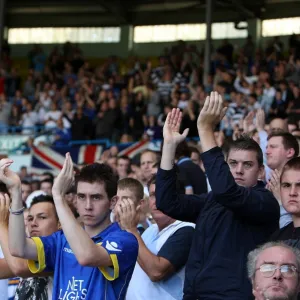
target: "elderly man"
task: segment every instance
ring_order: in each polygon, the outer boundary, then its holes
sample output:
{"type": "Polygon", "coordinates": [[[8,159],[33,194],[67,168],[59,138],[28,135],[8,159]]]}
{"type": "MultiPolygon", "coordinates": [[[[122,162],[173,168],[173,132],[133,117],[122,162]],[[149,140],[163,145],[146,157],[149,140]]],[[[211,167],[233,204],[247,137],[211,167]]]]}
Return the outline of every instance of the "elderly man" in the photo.
{"type": "Polygon", "coordinates": [[[248,274],[253,286],[253,294],[256,300],[296,300],[300,289],[299,273],[300,265],[300,251],[296,248],[291,247],[281,242],[269,242],[250,252],[248,256],[248,274]]]}

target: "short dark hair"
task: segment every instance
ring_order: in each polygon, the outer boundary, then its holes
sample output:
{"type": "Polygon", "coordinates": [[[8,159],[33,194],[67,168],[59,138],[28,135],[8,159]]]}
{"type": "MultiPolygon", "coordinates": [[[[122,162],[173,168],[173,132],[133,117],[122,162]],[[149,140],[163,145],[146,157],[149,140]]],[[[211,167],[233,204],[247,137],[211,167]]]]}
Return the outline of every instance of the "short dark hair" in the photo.
{"type": "Polygon", "coordinates": [[[35,205],[39,203],[51,203],[53,206],[54,212],[55,210],[55,215],[57,219],[58,220],[59,220],[56,209],[54,201],[52,196],[46,195],[41,195],[34,197],[29,208],[30,209],[35,205]]]}
{"type": "Polygon", "coordinates": [[[38,185],[38,190],[40,187],[40,181],[35,179],[36,180],[33,180],[31,181],[31,185],[36,184],[38,185]]]}
{"type": "Polygon", "coordinates": [[[129,178],[124,178],[118,181],[118,189],[122,190],[127,189],[129,189],[134,192],[135,195],[138,201],[144,198],[144,188],[142,184],[137,180],[133,178],[131,178],[127,177],[129,178]]]}
{"type": "Polygon", "coordinates": [[[40,182],[40,186],[44,183],[50,183],[52,186],[53,184],[54,183],[52,179],[48,178],[46,179],[45,179],[41,181],[40,182]]]}
{"type": "Polygon", "coordinates": [[[176,149],[175,155],[175,159],[178,159],[182,157],[190,157],[191,151],[190,153],[190,149],[186,141],[185,140],[178,144],[178,145],[176,149]]]}
{"type": "Polygon", "coordinates": [[[23,180],[22,179],[21,184],[27,185],[31,185],[31,183],[27,180],[23,180]]]}
{"type": "Polygon", "coordinates": [[[117,161],[121,160],[119,159],[128,160],[131,164],[131,159],[127,156],[126,155],[122,155],[122,156],[117,157],[117,161]]]}
{"type": "Polygon", "coordinates": [[[51,179],[53,182],[54,180],[54,175],[50,172],[45,172],[41,175],[46,176],[48,176],[50,180],[51,179]]]}
{"type": "Polygon", "coordinates": [[[299,145],[297,141],[297,138],[290,133],[288,132],[274,132],[276,133],[271,133],[268,137],[268,141],[273,137],[281,137],[282,139],[282,143],[284,147],[285,150],[292,149],[294,149],[294,153],[295,152],[293,157],[297,157],[299,154],[299,145]]]}
{"type": "Polygon", "coordinates": [[[114,196],[116,195],[117,189],[117,177],[114,173],[112,169],[108,165],[104,164],[96,163],[95,163],[85,166],[81,169],[79,174],[75,177],[75,183],[76,189],[77,191],[78,182],[82,182],[95,183],[95,182],[102,183],[104,184],[105,188],[107,194],[110,199],[114,196]]]}
{"type": "Polygon", "coordinates": [[[285,171],[289,170],[293,170],[300,171],[300,157],[295,157],[291,159],[284,165],[286,166],[284,166],[281,174],[281,178],[280,180],[281,182],[282,177],[285,172],[285,171]]]}
{"type": "Polygon", "coordinates": [[[190,152],[190,156],[192,153],[197,153],[198,154],[200,159],[201,159],[200,155],[201,155],[200,151],[195,147],[194,146],[190,146],[189,148],[190,152]]]}
{"type": "Polygon", "coordinates": [[[252,138],[247,135],[242,135],[241,137],[236,140],[229,143],[227,152],[226,155],[228,159],[228,155],[231,150],[237,150],[252,151],[256,153],[257,157],[257,161],[259,166],[262,166],[263,164],[263,154],[261,149],[258,143],[252,139],[252,138]]]}

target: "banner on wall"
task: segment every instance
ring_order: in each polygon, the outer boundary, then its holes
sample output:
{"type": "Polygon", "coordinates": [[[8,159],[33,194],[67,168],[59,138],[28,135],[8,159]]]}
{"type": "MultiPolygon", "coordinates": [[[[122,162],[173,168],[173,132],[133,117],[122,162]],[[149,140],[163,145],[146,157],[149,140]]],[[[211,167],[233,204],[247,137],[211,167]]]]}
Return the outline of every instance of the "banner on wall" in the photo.
{"type": "MultiPolygon", "coordinates": [[[[63,147],[56,147],[40,146],[32,148],[32,156],[31,167],[33,172],[51,171],[56,174],[62,169],[66,153],[69,152],[76,167],[83,164],[89,164],[100,160],[102,152],[108,149],[105,144],[98,144],[96,145],[69,146],[63,147]]],[[[122,144],[116,145],[119,151],[118,156],[127,156],[132,159],[133,159],[146,149],[150,149],[154,151],[160,151],[161,141],[150,142],[148,141],[141,141],[136,143],[126,144],[122,144]]]]}
{"type": "Polygon", "coordinates": [[[7,153],[10,151],[19,147],[29,139],[29,137],[25,135],[0,135],[0,152],[3,153],[7,153]]]}

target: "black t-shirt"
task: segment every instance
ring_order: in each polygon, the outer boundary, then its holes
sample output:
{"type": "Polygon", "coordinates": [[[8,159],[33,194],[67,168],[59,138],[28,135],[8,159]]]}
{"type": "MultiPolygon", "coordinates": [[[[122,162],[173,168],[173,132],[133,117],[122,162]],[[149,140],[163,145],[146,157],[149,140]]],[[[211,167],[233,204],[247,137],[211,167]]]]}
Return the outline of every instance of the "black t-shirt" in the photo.
{"type": "Polygon", "coordinates": [[[186,226],[179,229],[172,235],[169,237],[160,250],[157,255],[166,259],[173,265],[176,271],[180,270],[186,263],[188,258],[191,246],[194,233],[194,228],[190,226],[186,226]]]}
{"type": "Polygon", "coordinates": [[[177,163],[179,171],[180,178],[183,178],[187,188],[189,186],[193,188],[193,193],[198,195],[202,194],[207,193],[207,184],[206,177],[204,173],[199,166],[192,162],[192,160],[188,158],[181,158],[177,163]]]}

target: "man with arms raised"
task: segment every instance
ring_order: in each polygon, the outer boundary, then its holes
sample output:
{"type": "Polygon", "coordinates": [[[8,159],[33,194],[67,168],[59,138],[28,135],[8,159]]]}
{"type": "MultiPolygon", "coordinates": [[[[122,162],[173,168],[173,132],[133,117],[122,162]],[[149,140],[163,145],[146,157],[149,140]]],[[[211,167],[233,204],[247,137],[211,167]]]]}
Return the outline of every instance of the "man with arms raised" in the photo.
{"type": "Polygon", "coordinates": [[[206,100],[198,119],[198,130],[203,151],[201,156],[212,190],[209,194],[197,195],[179,195],[176,190],[176,175],[174,167],[174,156],[177,144],[187,137],[188,129],[180,135],[179,130],[182,116],[180,111],[175,109],[168,116],[164,126],[164,143],[161,163],[161,167],[158,171],[156,189],[157,208],[174,219],[196,223],[196,231],[186,267],[186,274],[183,300],[205,299],[224,300],[245,300],[251,297],[251,287],[246,275],[246,261],[248,253],[258,245],[266,241],[272,232],[278,228],[279,214],[279,205],[271,192],[264,188],[264,183],[257,181],[263,169],[263,156],[260,147],[254,140],[247,138],[239,139],[231,144],[225,161],[222,151],[217,145],[214,135],[214,129],[225,114],[222,97],[216,93],[212,93],[206,100]]]}
{"type": "Polygon", "coordinates": [[[253,286],[253,294],[256,300],[296,300],[300,289],[300,279],[299,275],[300,265],[300,253],[299,249],[291,247],[283,243],[277,242],[269,242],[250,252],[248,256],[248,274],[253,286]]]}
{"type": "MultiPolygon", "coordinates": [[[[95,163],[82,169],[76,179],[77,199],[77,206],[78,212],[83,221],[84,228],[78,223],[64,198],[65,193],[69,190],[73,182],[73,163],[69,154],[67,153],[63,168],[55,181],[52,191],[57,213],[61,223],[62,230],[50,236],[30,239],[26,238],[22,213],[22,204],[19,190],[12,195],[12,202],[9,227],[9,245],[11,253],[15,256],[29,259],[30,270],[35,274],[44,270],[54,271],[53,294],[53,300],[74,298],[79,299],[124,299],[128,283],[131,277],[137,257],[138,245],[135,237],[131,234],[120,229],[117,223],[111,224],[110,219],[111,210],[114,206],[117,183],[116,177],[108,166],[95,163]]],[[[10,172],[8,168],[12,161],[8,160],[0,170],[5,177],[10,172]]]]}

